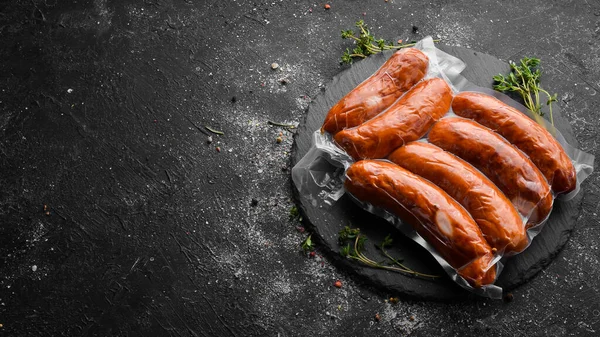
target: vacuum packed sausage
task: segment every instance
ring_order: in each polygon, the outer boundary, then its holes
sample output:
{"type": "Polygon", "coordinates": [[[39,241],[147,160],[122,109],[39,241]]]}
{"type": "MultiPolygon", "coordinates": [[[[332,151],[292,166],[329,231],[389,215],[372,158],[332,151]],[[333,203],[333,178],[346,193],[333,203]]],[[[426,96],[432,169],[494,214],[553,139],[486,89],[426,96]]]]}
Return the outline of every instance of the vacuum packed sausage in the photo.
{"type": "Polygon", "coordinates": [[[576,171],[570,159],[562,147],[548,131],[536,122],[518,110],[489,95],[475,92],[464,92],[455,96],[452,105],[453,110],[457,115],[474,120],[500,134],[515,146],[525,153],[544,175],[555,193],[568,193],[576,188],[576,171]]]}
{"type": "Polygon", "coordinates": [[[390,162],[373,160],[362,160],[351,165],[346,172],[347,178],[344,184],[346,190],[360,200],[385,209],[393,213],[408,223],[463,277],[475,287],[493,283],[496,275],[495,265],[491,267],[494,257],[491,248],[484,238],[478,226],[464,208],[437,186],[422,178],[390,162]]]}
{"type": "Polygon", "coordinates": [[[442,189],[463,206],[471,215],[481,230],[485,239],[490,245],[494,249],[505,254],[513,254],[524,250],[528,244],[528,239],[522,219],[516,209],[501,191],[487,178],[468,163],[432,144],[421,142],[412,142],[394,151],[388,158],[392,162],[430,181],[442,189]]]}
{"type": "Polygon", "coordinates": [[[424,78],[427,71],[429,60],[425,54],[414,48],[406,48],[396,52],[381,66],[379,70],[347,94],[329,110],[321,130],[334,134],[343,129],[356,126],[374,117],[389,106],[414,85],[424,78]]]}
{"type": "Polygon", "coordinates": [[[432,127],[428,136],[430,142],[454,154],[473,165],[495,183],[523,215],[528,216],[528,225],[536,225],[545,219],[552,209],[553,197],[550,188],[543,175],[529,159],[504,139],[492,131],[471,120],[455,117],[441,120],[432,127]]]}
{"type": "Polygon", "coordinates": [[[389,108],[374,118],[357,127],[340,131],[334,137],[335,142],[341,146],[344,150],[356,160],[384,158],[397,148],[408,142],[421,138],[433,124],[449,110],[452,99],[452,91],[445,81],[439,78],[432,78],[421,82],[415,86],[389,108]]]}

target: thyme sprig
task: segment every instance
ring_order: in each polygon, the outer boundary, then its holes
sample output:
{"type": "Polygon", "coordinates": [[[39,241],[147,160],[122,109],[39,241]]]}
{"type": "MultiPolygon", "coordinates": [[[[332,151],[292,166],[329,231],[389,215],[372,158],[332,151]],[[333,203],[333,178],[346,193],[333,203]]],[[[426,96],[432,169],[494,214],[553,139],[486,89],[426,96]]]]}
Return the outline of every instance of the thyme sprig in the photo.
{"type": "MultiPolygon", "coordinates": [[[[355,24],[359,30],[357,36],[352,29],[346,30],[342,30],[341,35],[342,39],[351,39],[355,41],[355,46],[351,51],[348,47],[341,57],[341,63],[347,64],[351,64],[354,58],[365,58],[371,55],[376,54],[385,50],[392,50],[415,46],[416,41],[411,41],[410,43],[402,44],[395,44],[392,42],[387,42],[383,39],[376,39],[370,32],[367,26],[364,22],[364,20],[358,20],[355,24]]],[[[439,40],[434,40],[434,42],[439,42],[439,40]]]]}
{"type": "Polygon", "coordinates": [[[386,249],[392,245],[393,241],[390,235],[386,236],[381,244],[375,245],[386,259],[382,262],[377,262],[366,256],[364,252],[364,247],[367,237],[360,233],[360,228],[350,228],[349,226],[345,226],[345,228],[340,231],[338,239],[341,246],[340,253],[343,256],[360,262],[371,267],[409,274],[416,276],[435,279],[441,277],[438,275],[434,275],[418,272],[410,268],[403,264],[401,259],[398,259],[391,256],[386,249]]]}
{"type": "Polygon", "coordinates": [[[493,76],[495,82],[494,89],[501,92],[516,92],[521,96],[527,108],[538,115],[543,116],[544,114],[541,109],[540,96],[540,92],[544,94],[547,98],[546,105],[549,105],[550,120],[553,126],[552,103],[557,101],[557,94],[552,95],[547,91],[543,89],[540,85],[541,70],[538,68],[540,64],[540,59],[533,57],[525,57],[521,59],[519,65],[512,61],[509,62],[511,71],[507,76],[500,74],[493,76]]]}

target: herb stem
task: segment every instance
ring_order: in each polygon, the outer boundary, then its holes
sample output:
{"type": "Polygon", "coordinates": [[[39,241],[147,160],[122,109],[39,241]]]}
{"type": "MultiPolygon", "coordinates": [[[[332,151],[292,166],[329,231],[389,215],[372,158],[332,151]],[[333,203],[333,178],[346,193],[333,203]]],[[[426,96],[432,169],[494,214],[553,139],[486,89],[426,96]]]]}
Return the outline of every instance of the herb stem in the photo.
{"type": "MultiPolygon", "coordinates": [[[[414,42],[396,45],[393,43],[387,43],[382,39],[376,39],[370,32],[363,20],[358,20],[355,25],[359,28],[359,33],[357,37],[352,30],[346,30],[342,31],[341,36],[344,39],[353,39],[356,46],[351,53],[347,48],[341,58],[341,63],[352,63],[353,58],[359,57],[361,58],[365,58],[371,55],[379,53],[385,50],[393,50],[415,46],[414,42]]],[[[432,40],[435,42],[439,42],[441,40],[432,40]]]]}
{"type": "Polygon", "coordinates": [[[209,131],[215,134],[222,135],[224,135],[224,132],[216,130],[206,125],[205,124],[205,128],[209,131]]]}
{"type": "Polygon", "coordinates": [[[360,234],[360,228],[352,229],[346,226],[339,234],[339,239],[340,243],[343,247],[340,252],[341,255],[360,262],[370,267],[409,274],[416,276],[436,279],[440,276],[417,272],[404,265],[387,253],[384,247],[391,245],[392,241],[389,235],[388,235],[381,244],[376,246],[381,250],[383,255],[396,266],[392,266],[384,265],[371,259],[365,255],[362,251],[364,243],[367,239],[366,236],[360,234]],[[350,239],[354,241],[352,245],[344,243],[350,239]]]}
{"type": "Polygon", "coordinates": [[[552,126],[554,126],[552,110],[552,102],[555,101],[556,97],[553,97],[550,93],[545,90],[541,88],[538,89],[543,92],[549,99],[549,105],[548,103],[549,109],[550,119],[552,126]]]}
{"type": "Polygon", "coordinates": [[[506,77],[500,74],[493,77],[495,82],[494,89],[503,92],[517,92],[521,97],[526,107],[533,112],[541,116],[543,113],[541,109],[540,92],[547,96],[548,99],[546,103],[549,107],[550,113],[550,121],[554,126],[552,111],[552,103],[557,101],[556,94],[552,95],[540,87],[541,70],[535,69],[540,65],[540,60],[536,58],[523,57],[520,61],[519,65],[511,61],[510,63],[511,72],[506,77]]]}
{"type": "Polygon", "coordinates": [[[409,268],[403,264],[401,263],[396,259],[389,255],[386,250],[382,248],[381,250],[383,254],[395,264],[401,267],[401,269],[406,271],[407,272],[412,273],[418,276],[434,278],[438,278],[441,276],[437,275],[433,275],[424,273],[417,272],[409,268]]]}
{"type": "Polygon", "coordinates": [[[367,56],[363,54],[348,54],[352,57],[357,57],[366,58],[367,56]]]}

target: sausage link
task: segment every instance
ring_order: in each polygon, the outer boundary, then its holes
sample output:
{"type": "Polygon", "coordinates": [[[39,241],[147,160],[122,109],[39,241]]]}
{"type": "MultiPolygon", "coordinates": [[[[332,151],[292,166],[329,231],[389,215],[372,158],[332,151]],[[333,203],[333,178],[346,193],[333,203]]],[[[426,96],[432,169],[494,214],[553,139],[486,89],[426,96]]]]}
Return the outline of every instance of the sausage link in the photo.
{"type": "Polygon", "coordinates": [[[438,253],[468,281],[475,287],[493,283],[496,275],[496,268],[490,265],[494,257],[491,248],[484,238],[480,229],[464,208],[438,187],[418,176],[392,163],[386,161],[365,160],[357,162],[350,166],[346,173],[345,189],[360,200],[370,203],[375,206],[384,208],[395,214],[408,223],[426,240],[435,248],[438,253]]]}
{"type": "Polygon", "coordinates": [[[464,207],[471,215],[481,230],[485,239],[490,245],[494,249],[505,254],[513,254],[524,250],[528,244],[528,239],[522,219],[516,209],[501,191],[487,178],[468,163],[434,145],[421,142],[412,142],[392,152],[388,159],[400,166],[428,180],[438,186],[464,207]]]}
{"type": "Polygon", "coordinates": [[[528,225],[534,225],[544,220],[552,209],[553,199],[550,188],[543,175],[529,159],[529,158],[515,148],[507,141],[494,132],[471,120],[453,117],[441,120],[432,127],[428,136],[430,142],[456,155],[474,166],[489,178],[511,201],[522,214],[528,217],[528,225]]]}
{"type": "Polygon", "coordinates": [[[334,134],[343,129],[357,126],[374,117],[389,106],[424,77],[427,71],[429,60],[425,54],[414,48],[406,48],[396,52],[372,75],[347,94],[329,110],[321,130],[334,134]]]}
{"type": "Polygon", "coordinates": [[[350,155],[356,160],[363,159],[373,159],[384,158],[397,148],[408,142],[421,138],[433,124],[449,110],[452,99],[452,91],[445,81],[439,78],[432,78],[421,82],[415,86],[389,108],[379,115],[357,127],[340,131],[333,139],[350,155]]]}
{"type": "Polygon", "coordinates": [[[472,92],[464,92],[459,94],[453,99],[452,108],[457,115],[474,120],[500,134],[515,146],[525,153],[544,175],[555,193],[568,193],[576,188],[576,171],[570,159],[562,147],[550,133],[539,124],[518,110],[487,94],[472,92]]]}

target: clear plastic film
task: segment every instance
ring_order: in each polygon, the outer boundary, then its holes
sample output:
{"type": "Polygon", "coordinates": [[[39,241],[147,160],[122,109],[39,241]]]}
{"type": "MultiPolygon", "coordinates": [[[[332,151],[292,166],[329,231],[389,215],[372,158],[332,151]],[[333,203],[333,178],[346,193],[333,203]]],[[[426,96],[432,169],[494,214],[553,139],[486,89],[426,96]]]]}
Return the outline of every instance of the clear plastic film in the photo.
{"type": "Polygon", "coordinates": [[[421,141],[408,144],[395,150],[388,158],[392,162],[432,182],[443,190],[466,209],[477,223],[490,246],[498,254],[502,255],[518,253],[524,250],[529,242],[523,223],[523,219],[511,202],[496,185],[477,169],[453,154],[425,141],[421,141]]]}
{"type": "Polygon", "coordinates": [[[376,207],[384,209],[401,218],[403,223],[414,229],[440,256],[452,269],[447,269],[466,279],[478,289],[484,284],[494,283],[496,276],[496,267],[494,266],[497,256],[490,248],[475,222],[467,211],[457,202],[437,186],[413,173],[385,160],[361,160],[350,166],[346,173],[345,189],[357,199],[376,207]]]}
{"type": "MultiPolygon", "coordinates": [[[[301,196],[309,200],[315,206],[332,205],[345,193],[344,184],[347,178],[346,171],[357,160],[368,158],[358,155],[352,149],[350,154],[340,147],[339,134],[334,139],[329,133],[315,130],[312,141],[312,146],[303,158],[292,168],[292,178],[301,196]]],[[[572,162],[576,173],[576,187],[570,192],[557,195],[559,200],[569,200],[579,192],[581,182],[592,173],[594,157],[569,145],[563,136],[550,123],[531,112],[505,95],[492,90],[475,86],[459,74],[466,66],[461,60],[437,49],[429,36],[414,46],[428,56],[429,64],[425,78],[418,83],[433,79],[442,79],[450,88],[453,95],[466,91],[485,93],[492,96],[524,113],[536,121],[556,139],[572,162]]],[[[455,262],[451,265],[438,250],[443,246],[429,242],[415,230],[414,218],[420,210],[408,209],[392,196],[388,195],[392,202],[398,203],[394,214],[389,210],[395,208],[376,202],[372,203],[363,201],[355,195],[350,196],[364,209],[387,220],[407,236],[430,252],[455,283],[468,290],[485,297],[498,298],[502,297],[502,289],[491,282],[483,286],[477,285],[461,276],[472,261],[459,267],[455,262]],[[403,213],[405,221],[401,220],[397,213],[403,213]]],[[[496,243],[492,250],[493,256],[484,268],[486,272],[491,268],[495,268],[494,282],[502,270],[501,257],[516,254],[527,247],[549,216],[549,211],[543,219],[539,219],[533,224],[527,225],[530,215],[537,210],[539,206],[533,205],[529,214],[519,214],[521,224],[526,232],[527,240],[526,244],[496,243]]],[[[403,148],[405,144],[425,143],[430,143],[427,138],[431,125],[425,125],[426,131],[415,139],[413,138],[391,146],[403,148]]],[[[477,191],[484,189],[490,196],[499,191],[493,182],[490,188],[487,180],[484,187],[466,184],[462,187],[467,195],[470,190],[477,191]]],[[[432,119],[433,126],[438,125],[438,120],[442,121],[449,118],[470,119],[458,116],[450,108],[440,116],[425,116],[432,119]]],[[[386,158],[389,154],[390,150],[377,153],[383,161],[389,163],[386,158]]],[[[477,168],[472,167],[473,176],[486,175],[477,168]]],[[[554,192],[548,192],[552,202],[557,196],[554,192]]],[[[432,224],[421,223],[418,228],[426,228],[432,224]]],[[[380,118],[389,108],[380,113],[372,119],[380,118]]],[[[481,205],[482,214],[488,205],[481,205]]],[[[390,139],[377,139],[377,142],[388,141],[390,139]]],[[[396,102],[406,98],[404,93],[396,102]]],[[[502,233],[507,237],[515,233],[502,233]]],[[[431,234],[423,234],[431,240],[431,234]]],[[[552,187],[552,181],[548,181],[548,185],[552,187]]]]}
{"type": "Polygon", "coordinates": [[[531,227],[543,223],[552,209],[553,197],[550,186],[542,174],[525,154],[521,152],[495,132],[471,120],[458,117],[448,117],[441,120],[432,127],[427,137],[428,141],[442,149],[456,155],[480,171],[497,186],[523,216],[527,217],[527,225],[531,227]]]}
{"type": "MultiPolygon", "coordinates": [[[[460,75],[455,77],[455,87],[462,93],[481,93],[492,97],[530,118],[522,121],[528,123],[531,119],[537,123],[530,125],[526,124],[521,127],[526,128],[535,127],[539,126],[548,132],[562,148],[565,154],[570,158],[573,165],[576,176],[574,189],[567,193],[560,193],[555,196],[558,200],[562,200],[566,201],[572,199],[579,191],[580,185],[593,171],[594,156],[578,149],[570,145],[558,129],[555,128],[553,124],[539,115],[534,113],[521,104],[515,101],[508,96],[500,92],[487,88],[479,87],[471,83],[460,75]]],[[[537,137],[530,137],[529,141],[535,145],[529,144],[517,145],[515,146],[530,156],[532,152],[545,152],[556,151],[556,148],[549,146],[545,149],[542,142],[533,141],[537,137]],[[525,147],[529,147],[529,151],[525,150],[525,147]]],[[[510,141],[510,128],[507,126],[505,132],[498,130],[498,124],[500,120],[494,121],[489,121],[486,126],[502,135],[510,141]]],[[[547,180],[551,187],[558,183],[552,175],[546,175],[547,180]]],[[[483,124],[484,123],[473,116],[464,117],[473,119],[483,124]]],[[[450,114],[456,114],[452,110],[450,114]]],[[[531,130],[525,130],[525,132],[531,132],[531,130]]],[[[512,117],[512,114],[506,115],[512,117]]],[[[536,165],[542,166],[535,162],[536,165]]]]}

